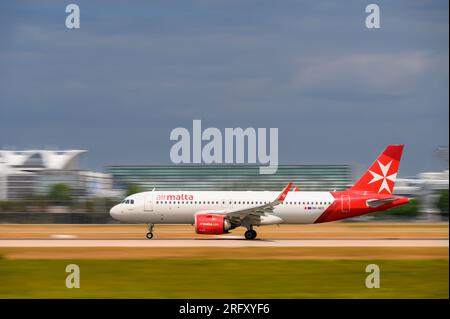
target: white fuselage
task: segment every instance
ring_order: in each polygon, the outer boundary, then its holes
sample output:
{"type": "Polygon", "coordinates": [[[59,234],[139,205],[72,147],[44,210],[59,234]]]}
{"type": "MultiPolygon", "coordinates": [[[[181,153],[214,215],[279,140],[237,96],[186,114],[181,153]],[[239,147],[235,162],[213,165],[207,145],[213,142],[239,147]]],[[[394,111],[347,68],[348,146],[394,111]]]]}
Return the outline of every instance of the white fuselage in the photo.
{"type": "MultiPolygon", "coordinates": [[[[241,209],[249,208],[272,202],[280,192],[261,191],[152,191],[130,195],[121,203],[115,206],[111,211],[111,215],[117,220],[130,223],[173,224],[194,224],[196,214],[203,213],[224,213],[241,209]]],[[[317,219],[336,199],[329,192],[289,192],[283,203],[274,207],[271,218],[261,220],[261,225],[285,223],[294,224],[305,224],[314,223],[317,219]]]]}

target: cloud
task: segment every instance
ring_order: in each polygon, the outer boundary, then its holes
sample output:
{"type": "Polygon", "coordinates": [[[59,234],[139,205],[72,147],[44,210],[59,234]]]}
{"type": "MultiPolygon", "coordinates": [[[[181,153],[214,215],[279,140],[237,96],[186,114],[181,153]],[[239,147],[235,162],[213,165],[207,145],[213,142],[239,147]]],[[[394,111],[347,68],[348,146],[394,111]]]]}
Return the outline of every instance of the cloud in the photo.
{"type": "Polygon", "coordinates": [[[195,117],[201,119],[205,126],[226,127],[280,127],[280,161],[322,163],[345,161],[359,153],[363,157],[354,159],[363,163],[372,159],[369,152],[354,152],[354,145],[365,145],[369,139],[372,147],[381,148],[387,143],[404,142],[415,152],[402,167],[402,172],[422,169],[427,158],[426,150],[435,145],[448,144],[448,2],[414,5],[391,1],[383,3],[382,29],[371,33],[364,28],[365,5],[355,1],[342,3],[289,1],[281,5],[271,1],[197,1],[193,4],[188,2],[140,1],[131,6],[119,2],[106,7],[100,2],[79,0],[82,13],[81,30],[67,30],[64,25],[64,5],[54,1],[47,4],[0,4],[0,34],[4,40],[0,46],[0,143],[23,148],[53,145],[88,149],[87,162],[100,168],[106,163],[168,162],[170,144],[168,134],[175,126],[189,127],[195,117]]]}
{"type": "Polygon", "coordinates": [[[412,92],[416,87],[420,79],[422,79],[432,64],[431,54],[422,52],[401,52],[399,53],[366,53],[346,54],[316,58],[301,63],[300,69],[293,78],[292,85],[306,95],[310,95],[354,98],[358,97],[363,98],[379,96],[384,97],[401,96],[412,92]]]}

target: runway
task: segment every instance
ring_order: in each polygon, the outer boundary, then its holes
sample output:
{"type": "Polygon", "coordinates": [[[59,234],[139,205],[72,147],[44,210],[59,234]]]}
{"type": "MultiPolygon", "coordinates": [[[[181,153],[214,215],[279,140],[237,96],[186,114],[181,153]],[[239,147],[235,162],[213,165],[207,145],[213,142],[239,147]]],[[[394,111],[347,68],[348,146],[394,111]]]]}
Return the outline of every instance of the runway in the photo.
{"type": "Polygon", "coordinates": [[[151,240],[129,239],[68,239],[6,239],[0,240],[0,248],[22,248],[26,247],[33,248],[73,248],[77,247],[92,248],[124,247],[137,248],[160,248],[164,247],[169,248],[174,247],[178,248],[183,247],[219,247],[223,248],[250,247],[445,247],[449,247],[449,241],[446,239],[366,239],[362,240],[344,239],[327,239],[275,240],[251,240],[240,239],[234,237],[221,237],[217,239],[157,239],[151,240]]]}

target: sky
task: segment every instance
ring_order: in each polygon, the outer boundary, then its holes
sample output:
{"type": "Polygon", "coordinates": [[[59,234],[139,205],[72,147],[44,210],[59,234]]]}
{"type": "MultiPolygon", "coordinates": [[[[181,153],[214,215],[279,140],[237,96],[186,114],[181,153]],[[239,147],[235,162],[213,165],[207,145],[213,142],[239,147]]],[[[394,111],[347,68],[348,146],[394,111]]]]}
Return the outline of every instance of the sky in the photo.
{"type": "Polygon", "coordinates": [[[354,164],[367,167],[388,144],[406,144],[399,176],[412,176],[420,172],[441,169],[445,164],[432,153],[438,146],[448,146],[449,120],[449,1],[379,1],[381,29],[368,29],[365,25],[367,1],[278,1],[248,0],[183,1],[72,1],[80,6],[81,28],[67,30],[65,7],[70,1],[5,1],[0,3],[0,149],[88,149],[81,162],[83,168],[101,170],[105,165],[132,164],[171,164],[170,150],[175,142],[168,138],[175,127],[191,129],[193,119],[201,119],[203,128],[279,128],[279,163],[286,164],[354,164]]]}

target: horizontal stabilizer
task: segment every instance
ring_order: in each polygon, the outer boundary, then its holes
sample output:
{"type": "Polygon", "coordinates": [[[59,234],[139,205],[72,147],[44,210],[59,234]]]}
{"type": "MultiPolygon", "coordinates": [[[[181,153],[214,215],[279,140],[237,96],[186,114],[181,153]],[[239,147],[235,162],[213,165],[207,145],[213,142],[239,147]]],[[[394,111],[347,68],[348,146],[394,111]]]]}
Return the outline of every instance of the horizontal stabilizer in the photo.
{"type": "Polygon", "coordinates": [[[391,197],[389,198],[379,199],[375,199],[367,200],[366,203],[368,207],[376,208],[383,205],[384,204],[400,199],[402,198],[396,197],[391,197]]]}

